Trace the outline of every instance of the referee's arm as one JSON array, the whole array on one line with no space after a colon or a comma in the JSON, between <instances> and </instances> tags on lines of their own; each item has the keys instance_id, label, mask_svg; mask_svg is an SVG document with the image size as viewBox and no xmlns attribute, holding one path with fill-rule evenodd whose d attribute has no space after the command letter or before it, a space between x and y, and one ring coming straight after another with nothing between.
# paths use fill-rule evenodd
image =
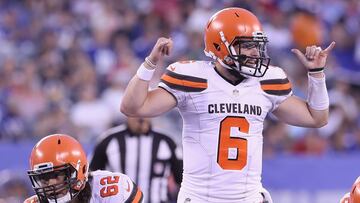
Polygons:
<instances>
[{"instance_id":1,"label":"referee's arm","mask_svg":"<svg viewBox=\"0 0 360 203\"><path fill-rule=\"evenodd\" d=\"M182 181L183 164L183 160L180 157L180 155L177 155L176 151L177 149L177 147L175 143L171 143L175 146L171 146L172 152L171 161L170 159L171 165L171 171L174 177L176 183L180 185Z\"/></svg>"},{"instance_id":2,"label":"referee's arm","mask_svg":"<svg viewBox=\"0 0 360 203\"><path fill-rule=\"evenodd\" d=\"M107 145L105 141L103 140L95 146L95 148L94 153L90 162L90 164L89 168L91 171L100 170L105 170L106 166L107 162L108 164L108 159L106 153L106 149Z\"/></svg>"}]
</instances>

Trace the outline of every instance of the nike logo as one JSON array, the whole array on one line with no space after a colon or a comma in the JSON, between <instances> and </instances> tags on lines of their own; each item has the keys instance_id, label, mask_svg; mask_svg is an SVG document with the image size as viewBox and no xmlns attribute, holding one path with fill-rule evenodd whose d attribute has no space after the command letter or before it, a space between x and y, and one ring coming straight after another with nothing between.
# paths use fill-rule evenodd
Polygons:
<instances>
[{"instance_id":1,"label":"nike logo","mask_svg":"<svg viewBox=\"0 0 360 203\"><path fill-rule=\"evenodd\" d=\"M127 182L127 188L125 190L128 192L130 192L130 185L128 181Z\"/></svg>"},{"instance_id":2,"label":"nike logo","mask_svg":"<svg viewBox=\"0 0 360 203\"><path fill-rule=\"evenodd\" d=\"M173 71L175 70L175 67L171 66L170 65L170 70Z\"/></svg>"}]
</instances>

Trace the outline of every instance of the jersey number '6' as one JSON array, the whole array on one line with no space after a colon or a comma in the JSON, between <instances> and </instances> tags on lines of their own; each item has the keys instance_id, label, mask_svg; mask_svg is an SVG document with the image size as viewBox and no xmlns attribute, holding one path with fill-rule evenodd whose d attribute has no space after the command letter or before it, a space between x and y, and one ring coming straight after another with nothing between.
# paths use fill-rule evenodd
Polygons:
<instances>
[{"instance_id":1,"label":"jersey number '6'","mask_svg":"<svg viewBox=\"0 0 360 203\"><path fill-rule=\"evenodd\" d=\"M249 122L243 117L238 117L228 116L223 119L220 123L219 138L218 145L217 162L222 169L229 170L241 170L246 166L247 162L247 139L240 137L240 133L249 133Z\"/></svg>"}]
</instances>

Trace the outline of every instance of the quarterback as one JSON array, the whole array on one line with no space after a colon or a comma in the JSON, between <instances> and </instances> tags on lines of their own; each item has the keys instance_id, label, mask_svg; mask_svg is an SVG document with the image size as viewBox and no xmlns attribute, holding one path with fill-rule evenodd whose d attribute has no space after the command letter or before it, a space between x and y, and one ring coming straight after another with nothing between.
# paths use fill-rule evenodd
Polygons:
<instances>
[{"instance_id":1,"label":"quarterback","mask_svg":"<svg viewBox=\"0 0 360 203\"><path fill-rule=\"evenodd\" d=\"M95 171L88 173L88 163L83 149L79 142L67 135L61 134L54 134L46 137L39 141L33 148L30 158L30 165L31 169L28 172L32 185L36 195L26 199L24 203L66 203L68 202L75 203L138 203L142 202L142 193L129 177L123 174L106 171Z\"/></svg>"},{"instance_id":2,"label":"quarterback","mask_svg":"<svg viewBox=\"0 0 360 203\"><path fill-rule=\"evenodd\" d=\"M210 57L213 61L186 61L173 63L166 69L157 88L149 91L149 83L160 59L171 52L172 42L171 38L159 38L152 50L128 85L121 104L121 111L128 116L157 116L177 106L183 119L183 131L182 135L184 168L183 179L178 197L178 202L221 202L234 203L244 202L249 203L272 202L270 195L262 186L261 182L263 137L262 133L264 120L268 113L272 113L281 121L294 125L308 127L321 127L327 123L329 101L325 81L324 69L328 55L335 45L334 41L324 50L315 45L307 47L305 54L296 49L291 50L308 70L308 99L304 101L292 94L292 87L283 69L270 65L270 59L265 51L268 40L257 17L251 12L241 8L226 8L215 13L209 20L205 28L205 54Z\"/></svg>"}]
</instances>

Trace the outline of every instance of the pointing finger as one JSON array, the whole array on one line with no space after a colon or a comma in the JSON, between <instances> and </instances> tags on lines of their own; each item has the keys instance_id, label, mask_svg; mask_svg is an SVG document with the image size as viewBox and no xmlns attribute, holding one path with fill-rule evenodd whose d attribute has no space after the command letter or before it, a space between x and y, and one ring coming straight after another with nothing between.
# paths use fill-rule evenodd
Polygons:
<instances>
[{"instance_id":1,"label":"pointing finger","mask_svg":"<svg viewBox=\"0 0 360 203\"><path fill-rule=\"evenodd\" d=\"M328 54L335 46L336 43L333 41L327 48L322 51L322 53Z\"/></svg>"}]
</instances>

